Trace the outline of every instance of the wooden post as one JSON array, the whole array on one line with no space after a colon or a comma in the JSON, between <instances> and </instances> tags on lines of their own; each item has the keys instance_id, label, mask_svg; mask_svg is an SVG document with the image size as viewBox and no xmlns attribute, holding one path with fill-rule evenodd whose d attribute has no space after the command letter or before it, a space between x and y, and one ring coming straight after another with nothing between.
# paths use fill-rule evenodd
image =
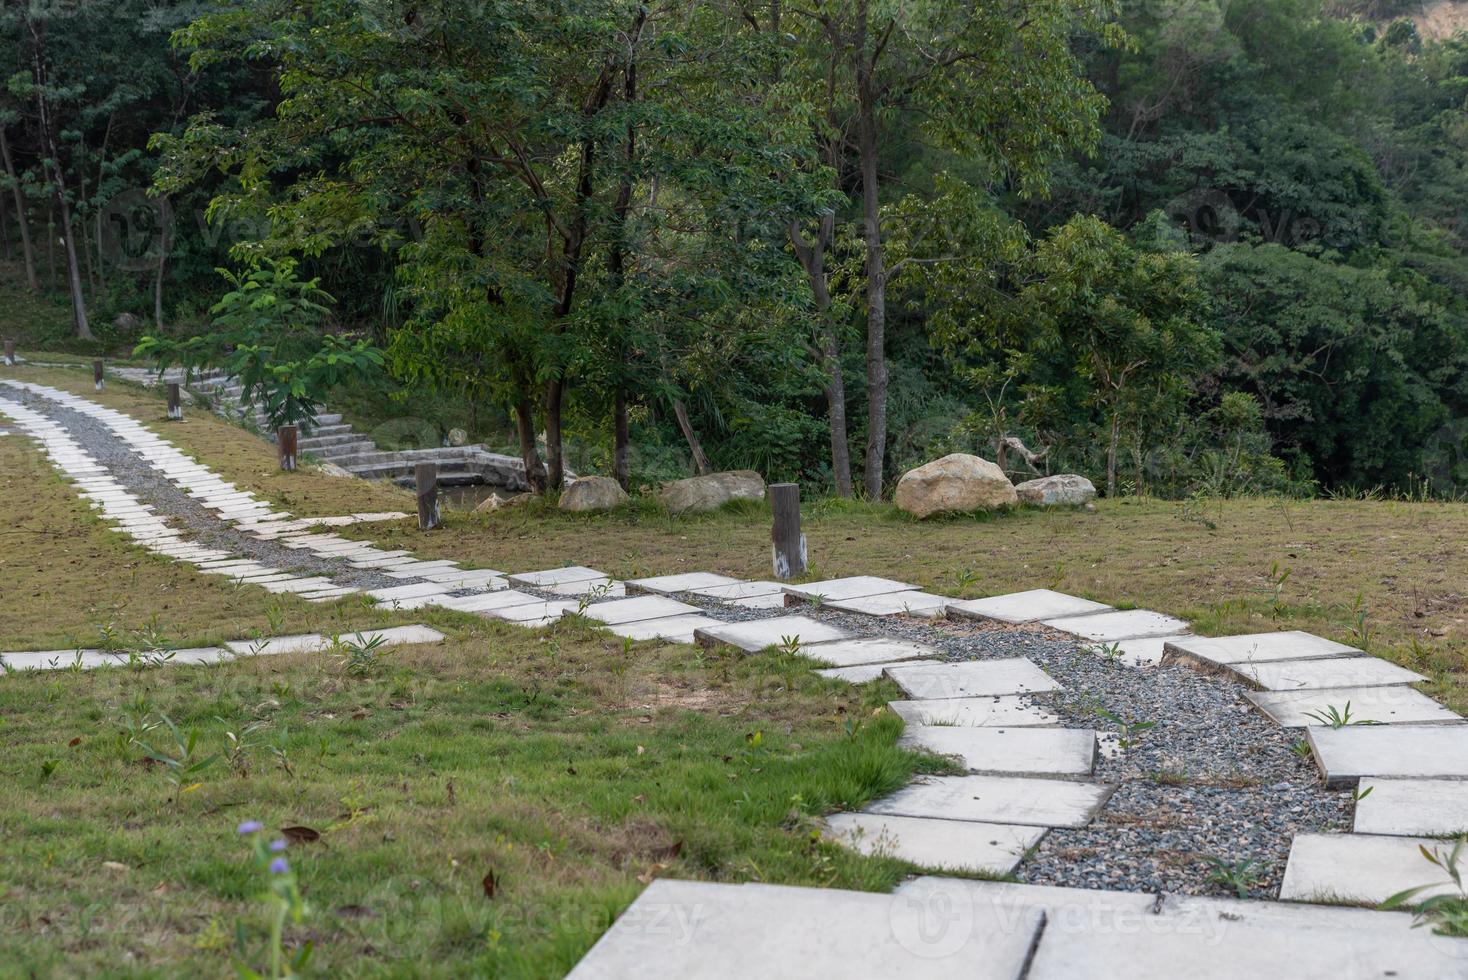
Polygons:
<instances>
[{"instance_id":1,"label":"wooden post","mask_svg":"<svg viewBox=\"0 0 1468 980\"><path fill-rule=\"evenodd\" d=\"M805 573L807 564L807 551L805 538L801 531L799 503L800 497L798 484L792 483L772 484L768 489L773 515L772 540L773 570L775 579L786 580L796 578Z\"/></svg>"},{"instance_id":2,"label":"wooden post","mask_svg":"<svg viewBox=\"0 0 1468 980\"><path fill-rule=\"evenodd\" d=\"M94 359L93 364L94 386L96 391L102 391L104 386L104 362L100 359Z\"/></svg>"},{"instance_id":3,"label":"wooden post","mask_svg":"<svg viewBox=\"0 0 1468 980\"><path fill-rule=\"evenodd\" d=\"M182 420L183 416L182 411L180 383L167 383L167 417L171 420Z\"/></svg>"},{"instance_id":4,"label":"wooden post","mask_svg":"<svg viewBox=\"0 0 1468 980\"><path fill-rule=\"evenodd\" d=\"M15 341L7 338L4 342L4 362L6 366L13 366L16 364L15 353Z\"/></svg>"},{"instance_id":5,"label":"wooden post","mask_svg":"<svg viewBox=\"0 0 1468 980\"><path fill-rule=\"evenodd\" d=\"M278 428L277 435L280 469L287 471L295 471L297 467L298 441L298 428L294 425L286 425Z\"/></svg>"},{"instance_id":6,"label":"wooden post","mask_svg":"<svg viewBox=\"0 0 1468 980\"><path fill-rule=\"evenodd\" d=\"M434 463L420 463L415 466L415 482L420 530L427 531L438 527L440 523L440 511L438 499L438 466Z\"/></svg>"}]
</instances>

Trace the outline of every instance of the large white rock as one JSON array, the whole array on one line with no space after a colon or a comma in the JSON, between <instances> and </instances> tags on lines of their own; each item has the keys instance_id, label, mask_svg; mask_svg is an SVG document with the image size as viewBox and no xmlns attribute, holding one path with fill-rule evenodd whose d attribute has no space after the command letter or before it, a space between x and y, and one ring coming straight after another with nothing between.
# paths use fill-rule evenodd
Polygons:
<instances>
[{"instance_id":1,"label":"large white rock","mask_svg":"<svg viewBox=\"0 0 1468 980\"><path fill-rule=\"evenodd\" d=\"M574 481L562 491L558 505L560 509L573 512L586 512L610 510L624 503L629 499L627 494L615 480L599 476L584 476Z\"/></svg>"},{"instance_id":2,"label":"large white rock","mask_svg":"<svg viewBox=\"0 0 1468 980\"><path fill-rule=\"evenodd\" d=\"M921 518L941 513L964 513L1016 505L1018 499L1014 485L996 464L974 455L955 453L913 469L902 476L898 483L894 497L897 508Z\"/></svg>"},{"instance_id":3,"label":"large white rock","mask_svg":"<svg viewBox=\"0 0 1468 980\"><path fill-rule=\"evenodd\" d=\"M765 484L763 478L753 470L722 472L684 479L668 484L658 496L662 504L671 514L698 513L712 511L733 500L763 500L765 496Z\"/></svg>"},{"instance_id":4,"label":"large white rock","mask_svg":"<svg viewBox=\"0 0 1468 980\"><path fill-rule=\"evenodd\" d=\"M1098 493L1091 481L1082 476L1074 474L1060 474L1026 481L1016 485L1015 489L1020 502L1043 507L1064 506L1082 506L1095 499Z\"/></svg>"}]
</instances>

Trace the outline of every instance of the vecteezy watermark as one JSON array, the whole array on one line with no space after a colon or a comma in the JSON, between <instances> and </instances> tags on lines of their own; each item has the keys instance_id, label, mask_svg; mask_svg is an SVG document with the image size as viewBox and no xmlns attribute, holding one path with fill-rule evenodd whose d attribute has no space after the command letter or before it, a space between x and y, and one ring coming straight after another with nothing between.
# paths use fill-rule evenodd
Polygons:
<instances>
[{"instance_id":1,"label":"vecteezy watermark","mask_svg":"<svg viewBox=\"0 0 1468 980\"><path fill-rule=\"evenodd\" d=\"M132 188L115 195L101 210L98 220L101 231L101 252L111 265L124 271L144 271L156 268L172 237L172 210L166 198L149 196L142 188Z\"/></svg>"}]
</instances>

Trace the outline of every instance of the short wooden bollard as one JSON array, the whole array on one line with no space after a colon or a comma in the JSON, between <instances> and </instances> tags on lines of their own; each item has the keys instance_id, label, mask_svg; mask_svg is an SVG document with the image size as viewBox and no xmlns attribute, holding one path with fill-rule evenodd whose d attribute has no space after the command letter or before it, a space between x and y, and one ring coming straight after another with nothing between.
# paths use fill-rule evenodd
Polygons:
<instances>
[{"instance_id":1,"label":"short wooden bollard","mask_svg":"<svg viewBox=\"0 0 1468 980\"><path fill-rule=\"evenodd\" d=\"M420 530L427 531L438 527L440 523L440 511L438 497L438 466L433 463L420 463L415 465L415 481L418 511L418 517Z\"/></svg>"},{"instance_id":2,"label":"short wooden bollard","mask_svg":"<svg viewBox=\"0 0 1468 980\"><path fill-rule=\"evenodd\" d=\"M104 362L100 359L95 359L93 363L94 386L96 391L102 391L104 386Z\"/></svg>"},{"instance_id":3,"label":"short wooden bollard","mask_svg":"<svg viewBox=\"0 0 1468 980\"><path fill-rule=\"evenodd\" d=\"M294 425L287 425L277 428L277 440L280 468L286 471L295 471L297 467L298 443L298 427Z\"/></svg>"},{"instance_id":4,"label":"short wooden bollard","mask_svg":"<svg viewBox=\"0 0 1468 980\"><path fill-rule=\"evenodd\" d=\"M181 420L183 416L182 411L180 383L168 383L167 388L167 417L171 420Z\"/></svg>"},{"instance_id":5,"label":"short wooden bollard","mask_svg":"<svg viewBox=\"0 0 1468 980\"><path fill-rule=\"evenodd\" d=\"M798 483L771 484L768 489L773 515L772 538L773 574L776 579L785 580L796 578L805 574L807 565L807 554L806 541L801 529L799 504L800 498Z\"/></svg>"},{"instance_id":6,"label":"short wooden bollard","mask_svg":"<svg viewBox=\"0 0 1468 980\"><path fill-rule=\"evenodd\" d=\"M16 364L15 353L15 341L11 339L4 340L4 362L6 366L13 366Z\"/></svg>"}]
</instances>

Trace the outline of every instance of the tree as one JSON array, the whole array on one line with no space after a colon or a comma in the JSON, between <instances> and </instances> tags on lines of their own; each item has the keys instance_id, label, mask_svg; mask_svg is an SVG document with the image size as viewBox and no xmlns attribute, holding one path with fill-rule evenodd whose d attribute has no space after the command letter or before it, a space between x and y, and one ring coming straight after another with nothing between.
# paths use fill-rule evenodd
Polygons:
<instances>
[{"instance_id":1,"label":"tree","mask_svg":"<svg viewBox=\"0 0 1468 980\"><path fill-rule=\"evenodd\" d=\"M992 179L1011 182L1025 193L1044 191L1048 165L1066 151L1095 142L1102 101L1082 74L1072 41L1077 31L1095 31L1111 43L1121 35L1104 22L1114 6L1107 0L1042 0L1021 5L982 0L887 3L880 0L795 0L784 7L797 34L799 54L828 128L829 147L839 148L842 159L829 161L837 177L855 172L865 260L867 419L864 488L871 499L883 494L887 421L886 298L889 276L881 217L883 156L888 138L909 111L923 118L925 135L944 148L983 163Z\"/></svg>"}]
</instances>

